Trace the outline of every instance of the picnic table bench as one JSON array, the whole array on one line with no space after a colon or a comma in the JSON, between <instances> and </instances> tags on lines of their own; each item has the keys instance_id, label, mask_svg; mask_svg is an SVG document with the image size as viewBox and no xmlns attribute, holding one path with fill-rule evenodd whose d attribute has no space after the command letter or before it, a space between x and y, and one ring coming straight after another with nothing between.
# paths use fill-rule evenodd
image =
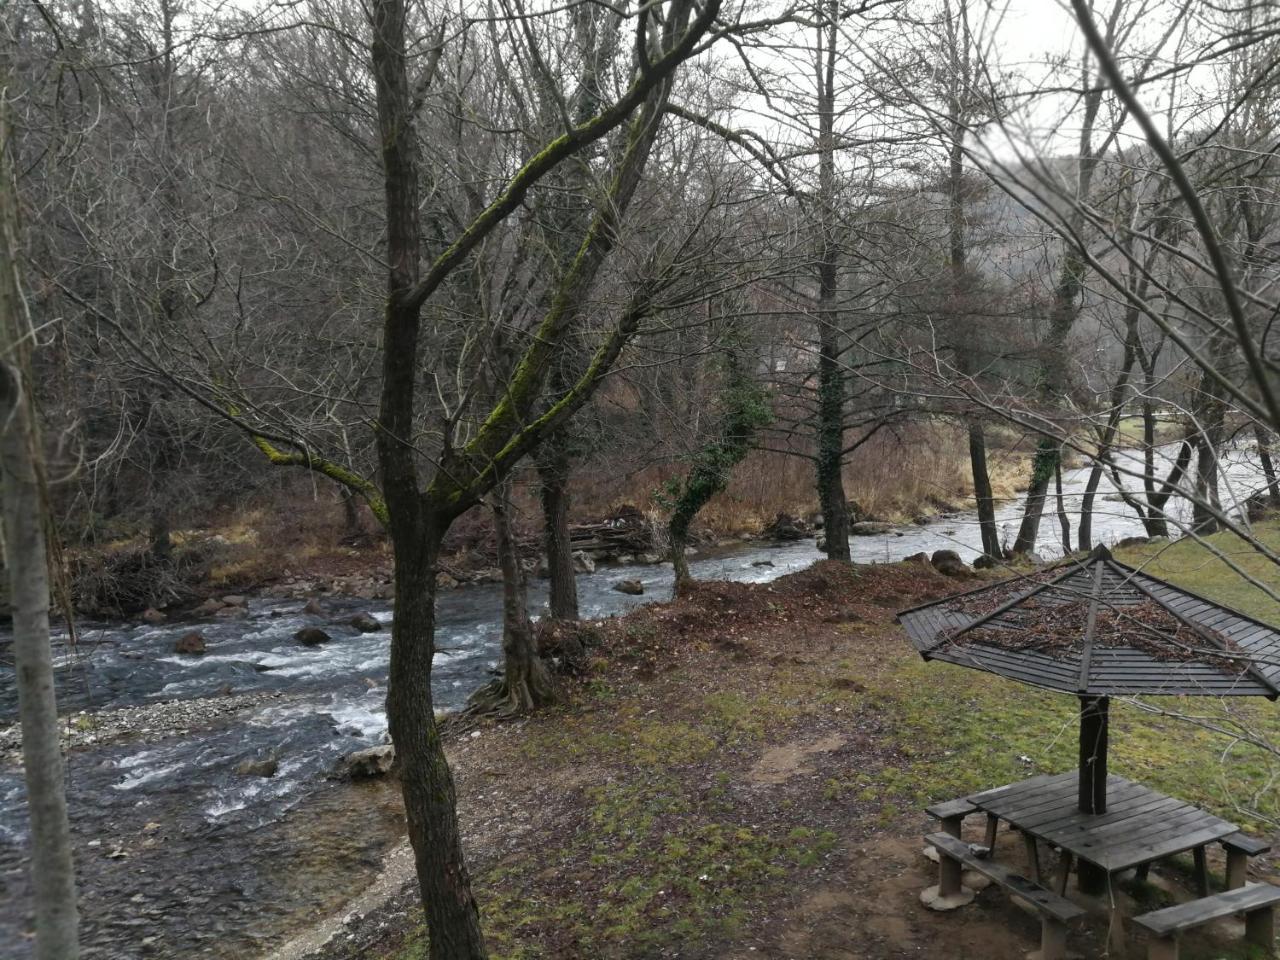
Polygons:
<instances>
[{"instance_id":1,"label":"picnic table bench","mask_svg":"<svg viewBox=\"0 0 1280 960\"><path fill-rule=\"evenodd\" d=\"M1195 884L1200 899L1139 918L1142 928L1161 931L1153 942L1151 960L1168 960L1177 956L1177 933L1219 917L1242 911L1251 917L1250 942L1261 942L1264 923L1271 930L1274 903L1280 902L1280 888L1245 886L1248 860L1270 850L1269 843L1243 834L1236 826L1192 805L1117 776L1106 778L1110 801L1104 813L1083 813L1077 803L1078 773L1039 777L928 806L927 813L939 822L940 831L927 835L926 842L939 856L939 883L923 893L921 899L933 909L953 909L973 899L961 882L962 869L974 870L1013 893L1036 909L1042 919L1042 947L1038 957L1049 960L1064 956L1067 922L1083 911L1064 898L1072 866L1079 868L1083 887L1087 868L1108 886L1116 874L1132 869L1143 880L1151 863L1188 851L1193 854ZM1003 821L1022 835L1030 865L1026 877L992 861L999 822ZM1226 893L1209 898L1206 845L1219 842L1227 853ZM964 819L978 813L986 816L985 845L971 846L960 839ZM1039 859L1039 843L1046 843L1060 855L1051 887L1046 883ZM1122 939L1122 926L1115 924L1112 932Z\"/></svg>"}]
</instances>

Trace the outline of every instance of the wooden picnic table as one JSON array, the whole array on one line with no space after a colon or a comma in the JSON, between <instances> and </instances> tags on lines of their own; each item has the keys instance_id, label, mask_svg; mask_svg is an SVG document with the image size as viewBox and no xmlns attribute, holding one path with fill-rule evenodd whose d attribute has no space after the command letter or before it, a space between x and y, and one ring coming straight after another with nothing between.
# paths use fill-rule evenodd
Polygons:
<instances>
[{"instance_id":1,"label":"wooden picnic table","mask_svg":"<svg viewBox=\"0 0 1280 960\"><path fill-rule=\"evenodd\" d=\"M1105 813L1093 814L1079 811L1077 771L1058 775L1044 775L971 795L965 798L979 810L1033 838L1044 841L1078 863L1090 864L1109 876L1189 851L1194 853L1201 893L1206 892L1204 846L1238 834L1239 827L1193 805L1116 775L1107 776L1108 805ZM1060 869L1060 881L1071 863ZM1039 861L1033 861L1033 869L1039 874Z\"/></svg>"},{"instance_id":2,"label":"wooden picnic table","mask_svg":"<svg viewBox=\"0 0 1280 960\"><path fill-rule=\"evenodd\" d=\"M1082 890L1107 893L1116 874L1134 868L1143 879L1149 864L1188 851L1193 852L1199 900L1181 906L1169 922L1176 925L1153 946L1152 956L1177 958L1177 932L1236 909L1235 898L1244 887L1248 859L1270 849L1268 843L1242 835L1236 825L1192 805L1113 774L1106 779L1107 806L1105 812L1091 813L1080 810L1078 770L1058 775L1043 775L931 806L928 811L940 823L941 831L925 838L939 855L939 883L923 892L920 899L933 910L950 910L972 901L973 892L961 884L961 867L976 871L1021 897L1040 913L1042 922L1041 960L1060 960L1065 957L1066 925L1084 911L1064 897L1073 865L1079 869ZM1022 833L1031 869L1027 878L995 860L995 839L1001 821ZM1226 892L1210 899L1205 846L1219 841L1227 852ZM1280 889L1266 889L1250 939L1269 948L1273 905L1280 901ZM960 840L963 818L978 813L987 815L986 847L970 847ZM1039 862L1039 843L1044 842L1060 854L1052 886L1046 883ZM1106 896L1114 946L1123 947L1123 926L1115 912L1115 897ZM1137 920L1156 924L1161 916L1151 913Z\"/></svg>"}]
</instances>

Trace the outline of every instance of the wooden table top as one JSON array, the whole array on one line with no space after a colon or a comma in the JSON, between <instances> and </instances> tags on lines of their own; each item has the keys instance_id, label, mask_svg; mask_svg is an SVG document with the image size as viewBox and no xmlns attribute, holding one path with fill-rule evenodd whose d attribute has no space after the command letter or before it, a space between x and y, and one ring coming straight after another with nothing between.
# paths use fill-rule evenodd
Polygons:
<instances>
[{"instance_id":1,"label":"wooden table top","mask_svg":"<svg viewBox=\"0 0 1280 960\"><path fill-rule=\"evenodd\" d=\"M1107 811L1102 814L1085 814L1078 810L1078 772L1041 776L970 795L966 799L985 812L990 813L1020 829L1112 873L1168 857L1223 838L1237 832L1239 827L1183 801L1172 798L1117 775L1107 776Z\"/></svg>"}]
</instances>

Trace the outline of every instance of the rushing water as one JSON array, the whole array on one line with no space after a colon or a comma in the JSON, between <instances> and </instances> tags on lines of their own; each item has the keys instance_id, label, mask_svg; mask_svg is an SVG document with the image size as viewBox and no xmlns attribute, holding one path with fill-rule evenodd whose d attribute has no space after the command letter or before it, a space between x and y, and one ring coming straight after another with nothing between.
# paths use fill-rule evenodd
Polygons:
<instances>
[{"instance_id":1,"label":"rushing water","mask_svg":"<svg viewBox=\"0 0 1280 960\"><path fill-rule=\"evenodd\" d=\"M395 826L394 802L377 787L355 808L323 779L339 756L384 741L388 632L362 634L341 624L360 611L390 622L389 603L334 600L324 618L306 615L299 601L253 600L246 618L199 625L210 644L204 657L176 656L173 643L192 625L87 624L74 651L58 640L58 692L64 712L259 692L276 693L242 717L195 737L75 750L68 761L68 790L82 876L91 957L247 956L257 935L278 934L292 913L333 907L361 863L367 871ZM499 666L501 588L480 584L445 592L439 598L434 684L437 705L454 709ZM27 957L26 811L19 770L0 768L0 942L5 957ZM973 513L964 512L850 541L855 562L893 562L911 554L950 548L972 561L981 541ZM583 616L606 617L670 595L670 566L603 567L578 579ZM696 558L690 564L696 578L762 582L807 566L821 556L813 539L782 545L752 544ZM1094 542L1111 543L1144 531L1105 476L1095 505ZM1259 486L1254 450L1242 447L1225 463L1224 501L1242 500ZM0 721L11 722L17 709L12 667L0 667ZM267 755L279 758L279 770L271 779L236 774L239 762ZM1075 525L1087 470L1066 471L1063 491ZM292 637L303 626L323 626L335 639L319 648L302 648ZM1049 512L1041 525L1040 554L1059 555L1057 519ZM1018 501L997 510L1002 536L1012 539L1022 508ZM621 578L642 580L646 593L636 598L611 589ZM368 833L368 842L334 843L334 829ZM545 585L533 583L531 601L535 611L545 604ZM323 881L299 886L297 875L306 868ZM1172 510L1184 516L1190 505L1181 500Z\"/></svg>"}]
</instances>

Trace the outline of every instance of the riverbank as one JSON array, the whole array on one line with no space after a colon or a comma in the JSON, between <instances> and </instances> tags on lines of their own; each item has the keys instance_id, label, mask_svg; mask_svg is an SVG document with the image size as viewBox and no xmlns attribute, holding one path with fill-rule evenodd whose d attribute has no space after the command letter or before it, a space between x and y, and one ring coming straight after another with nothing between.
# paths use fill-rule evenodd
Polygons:
<instances>
[{"instance_id":1,"label":"riverbank","mask_svg":"<svg viewBox=\"0 0 1280 960\"><path fill-rule=\"evenodd\" d=\"M701 584L689 598L645 608L603 626L589 672L560 707L523 721L455 731L450 748L470 862L494 958L779 957L956 960L1019 960L1035 941L1035 922L996 896L958 915L929 914L916 901L934 868L919 855L924 803L984 786L1070 767L1074 758L1073 705L1068 699L951 666L923 663L913 654L892 617L896 610L956 590L957 583L916 562L848 569L825 563L768 584ZM1113 714L1113 769L1214 810L1255 832L1272 833L1280 816L1276 757L1179 721L1116 704ZM425 942L410 883L362 917L346 917L328 943L306 955L332 960L424 958ZM1221 562L1186 541L1124 554L1158 574L1275 620L1280 610L1225 576ZM1185 894L1177 866L1153 872L1153 883L1123 893L1154 904ZM1235 705L1233 719L1280 739L1276 707L1268 703ZM1214 544L1253 566L1262 559L1220 537ZM1085 949L1105 941L1094 923L1076 942ZM1268 541L1280 545L1280 525L1260 527ZM1200 715L1226 705L1196 701Z\"/></svg>"},{"instance_id":2,"label":"riverbank","mask_svg":"<svg viewBox=\"0 0 1280 960\"><path fill-rule=\"evenodd\" d=\"M187 518L187 525L173 531L168 555L158 559L144 532L68 546L66 582L78 614L100 619L184 617L212 598L266 592L285 597L331 594L369 600L390 598L391 555L384 535L363 508L351 515L329 496L296 484L258 493L249 506ZM849 458L845 481L852 519L879 523L920 524L974 509L966 434L959 424L940 420L903 425L876 435ZM726 546L760 539L785 515L812 532L820 523L810 460L773 451L753 451L735 471L728 488L697 517L691 543L699 547ZM667 511L659 493L682 468L677 462L652 464L582 464L576 474L570 521L574 527L635 525L635 548L588 552L597 563L663 554ZM496 544L488 512L477 508L455 521L445 540L441 564L443 588L498 579ZM1034 439L1011 429L992 427L989 437L989 467L997 505L1013 504L1025 489ZM541 510L534 473L514 478L511 518L530 569L537 569L542 551Z\"/></svg>"}]
</instances>

